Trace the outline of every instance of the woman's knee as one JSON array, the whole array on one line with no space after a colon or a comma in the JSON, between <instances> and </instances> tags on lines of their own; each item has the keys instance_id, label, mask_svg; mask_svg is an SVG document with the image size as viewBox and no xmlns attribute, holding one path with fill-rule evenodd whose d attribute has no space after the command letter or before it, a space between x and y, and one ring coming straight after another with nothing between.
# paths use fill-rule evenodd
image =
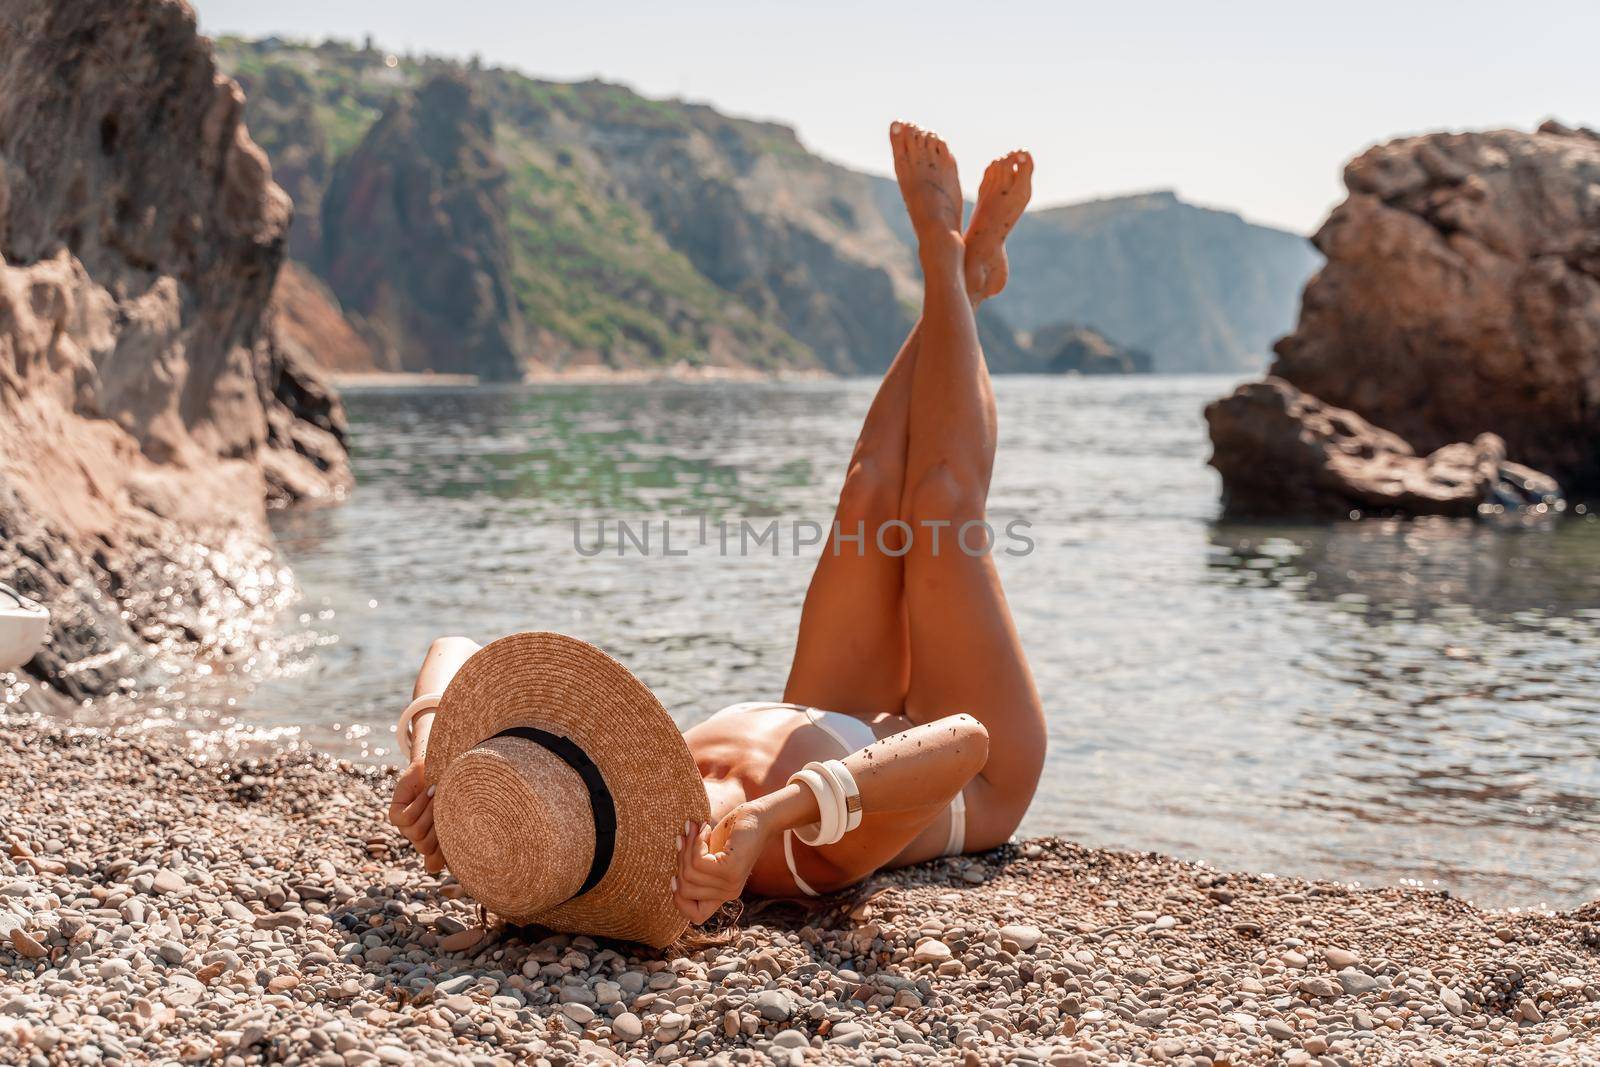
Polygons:
<instances>
[{"instance_id":1,"label":"woman's knee","mask_svg":"<svg viewBox=\"0 0 1600 1067\"><path fill-rule=\"evenodd\" d=\"M899 472L889 470L873 456L869 454L854 458L842 487L836 512L836 519L846 527L853 527L857 522L873 525L898 516L901 489Z\"/></svg>"},{"instance_id":2,"label":"woman's knee","mask_svg":"<svg viewBox=\"0 0 1600 1067\"><path fill-rule=\"evenodd\" d=\"M924 472L912 488L908 505L908 519L915 529L925 525L946 525L956 529L966 522L983 519L984 514L984 494L975 476L958 471L951 464L940 462L932 465Z\"/></svg>"}]
</instances>

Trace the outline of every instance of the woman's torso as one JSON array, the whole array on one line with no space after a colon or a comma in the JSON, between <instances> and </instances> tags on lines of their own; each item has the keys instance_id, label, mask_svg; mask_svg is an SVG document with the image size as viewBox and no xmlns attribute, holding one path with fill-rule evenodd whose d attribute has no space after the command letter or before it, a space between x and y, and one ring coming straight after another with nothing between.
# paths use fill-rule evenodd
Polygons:
<instances>
[{"instance_id":1,"label":"woman's torso","mask_svg":"<svg viewBox=\"0 0 1600 1067\"><path fill-rule=\"evenodd\" d=\"M836 717L841 713L820 713L800 705L774 702L749 702L728 706L685 731L684 736L703 778L707 780L710 796L713 821L718 820L740 802L781 789L795 772L811 761L839 758L841 745L837 734L817 724L818 717ZM890 736L913 726L909 719L896 715L880 715L870 720L859 720L871 733L861 732L861 742ZM846 741L848 751L856 750Z\"/></svg>"},{"instance_id":2,"label":"woman's torso","mask_svg":"<svg viewBox=\"0 0 1600 1067\"><path fill-rule=\"evenodd\" d=\"M823 713L796 704L753 702L729 706L685 731L685 738L706 786L713 825L740 803L782 788L793 774L811 761L835 759L877 738L887 737L915 725L902 715L881 715L856 723L854 731L842 731L836 719L833 730L817 722L842 713ZM789 892L793 883L780 848L769 845L751 875L751 886L759 892Z\"/></svg>"}]
</instances>

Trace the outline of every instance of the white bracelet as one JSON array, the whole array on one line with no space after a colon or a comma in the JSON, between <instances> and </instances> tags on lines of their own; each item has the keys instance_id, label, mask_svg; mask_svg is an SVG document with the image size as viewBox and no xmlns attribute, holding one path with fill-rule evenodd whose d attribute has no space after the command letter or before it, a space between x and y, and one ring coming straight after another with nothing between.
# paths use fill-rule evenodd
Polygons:
<instances>
[{"instance_id":1,"label":"white bracelet","mask_svg":"<svg viewBox=\"0 0 1600 1067\"><path fill-rule=\"evenodd\" d=\"M816 795L820 816L819 822L793 831L804 844L815 846L833 844L860 826L862 818L862 807L859 789L849 769L839 759L809 763L789 779L791 783L802 782Z\"/></svg>"},{"instance_id":2,"label":"white bracelet","mask_svg":"<svg viewBox=\"0 0 1600 1067\"><path fill-rule=\"evenodd\" d=\"M415 718L422 714L436 710L442 701L442 693L434 692L417 697L402 711L397 724L397 741L406 763L410 762L413 748L412 733L412 725Z\"/></svg>"},{"instance_id":3,"label":"white bracelet","mask_svg":"<svg viewBox=\"0 0 1600 1067\"><path fill-rule=\"evenodd\" d=\"M796 772L788 781L792 784L798 782L809 787L817 799L820 815L819 823L794 829L794 834L805 844L815 846L831 844L843 836L843 806L836 801L836 788L831 779L809 765Z\"/></svg>"},{"instance_id":4,"label":"white bracelet","mask_svg":"<svg viewBox=\"0 0 1600 1067\"><path fill-rule=\"evenodd\" d=\"M834 759L810 766L818 767L832 777L842 796L845 815L845 824L842 836L857 829L860 825L863 813L860 792L851 772L842 761Z\"/></svg>"}]
</instances>

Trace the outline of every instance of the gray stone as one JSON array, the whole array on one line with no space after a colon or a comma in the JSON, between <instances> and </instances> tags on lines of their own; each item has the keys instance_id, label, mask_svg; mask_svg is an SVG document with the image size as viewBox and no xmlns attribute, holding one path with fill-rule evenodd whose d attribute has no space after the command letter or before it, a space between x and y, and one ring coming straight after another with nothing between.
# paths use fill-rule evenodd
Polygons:
<instances>
[{"instance_id":1,"label":"gray stone","mask_svg":"<svg viewBox=\"0 0 1600 1067\"><path fill-rule=\"evenodd\" d=\"M795 1014L796 1006L792 998L781 990L767 990L756 995L751 1001L752 1007L766 1020L776 1022L785 1022Z\"/></svg>"},{"instance_id":2,"label":"gray stone","mask_svg":"<svg viewBox=\"0 0 1600 1067\"><path fill-rule=\"evenodd\" d=\"M440 981L435 985L435 994L441 996L452 996L472 988L476 982L476 976L468 974L456 976Z\"/></svg>"},{"instance_id":3,"label":"gray stone","mask_svg":"<svg viewBox=\"0 0 1600 1067\"><path fill-rule=\"evenodd\" d=\"M636 1041L643 1035L643 1027L640 1018L632 1012L624 1012L611 1021L611 1027L613 1034L619 1039L625 1041Z\"/></svg>"},{"instance_id":4,"label":"gray stone","mask_svg":"<svg viewBox=\"0 0 1600 1067\"><path fill-rule=\"evenodd\" d=\"M1321 998L1335 998L1342 994L1343 990L1341 984L1327 978L1319 976L1312 976L1301 979L1297 984L1298 989L1313 996Z\"/></svg>"},{"instance_id":5,"label":"gray stone","mask_svg":"<svg viewBox=\"0 0 1600 1067\"><path fill-rule=\"evenodd\" d=\"M1267 1018L1262 1025L1264 1030L1273 1037L1280 1040L1292 1040L1295 1036L1295 1030L1280 1018Z\"/></svg>"},{"instance_id":6,"label":"gray stone","mask_svg":"<svg viewBox=\"0 0 1600 1067\"><path fill-rule=\"evenodd\" d=\"M1324 950L1324 958L1329 967L1340 970L1357 966L1361 961L1360 955L1347 949L1333 947Z\"/></svg>"},{"instance_id":7,"label":"gray stone","mask_svg":"<svg viewBox=\"0 0 1600 1067\"><path fill-rule=\"evenodd\" d=\"M1377 989L1379 984L1375 978L1352 967L1347 967L1336 974L1337 980L1347 995L1359 995Z\"/></svg>"},{"instance_id":8,"label":"gray stone","mask_svg":"<svg viewBox=\"0 0 1600 1067\"><path fill-rule=\"evenodd\" d=\"M809 1047L810 1041L809 1036L803 1031L791 1028L780 1031L772 1040L773 1044L783 1048L802 1048Z\"/></svg>"}]
</instances>

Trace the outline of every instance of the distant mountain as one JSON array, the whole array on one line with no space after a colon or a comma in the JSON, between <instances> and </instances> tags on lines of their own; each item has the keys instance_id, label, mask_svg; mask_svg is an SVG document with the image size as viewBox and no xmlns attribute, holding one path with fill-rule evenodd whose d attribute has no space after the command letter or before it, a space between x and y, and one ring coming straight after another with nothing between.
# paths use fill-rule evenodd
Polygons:
<instances>
[{"instance_id":1,"label":"distant mountain","mask_svg":"<svg viewBox=\"0 0 1600 1067\"><path fill-rule=\"evenodd\" d=\"M909 230L893 181L840 167L809 153L789 127L728 117L702 105L649 99L616 84L541 82L513 71L430 57L399 57L346 44L222 38L217 60L247 91L247 124L298 207L290 253L324 280L385 369L470 370L490 378L586 364L630 368L676 364L877 373L887 365L911 325L920 290ZM1163 224L1142 197L1029 214L1014 236L1014 287L983 314L984 343L1005 362L1019 349L1013 332L1071 320L1154 354L1159 369L1231 369L1263 366L1270 342L1293 322L1297 293L1315 257L1281 254L1280 243L1304 240L1178 203ZM1109 216L1092 227L1062 221L1086 212Z\"/></svg>"},{"instance_id":2,"label":"distant mountain","mask_svg":"<svg viewBox=\"0 0 1600 1067\"><path fill-rule=\"evenodd\" d=\"M992 304L1015 329L1032 330L1063 320L1087 324L1123 345L1150 352L1158 371L1237 371L1263 368L1275 340L1292 329L1302 288L1320 263L1320 256L1303 236L1247 222L1238 215L1185 204L1170 192L1154 192L1028 212L1008 241L1012 281Z\"/></svg>"}]
</instances>

